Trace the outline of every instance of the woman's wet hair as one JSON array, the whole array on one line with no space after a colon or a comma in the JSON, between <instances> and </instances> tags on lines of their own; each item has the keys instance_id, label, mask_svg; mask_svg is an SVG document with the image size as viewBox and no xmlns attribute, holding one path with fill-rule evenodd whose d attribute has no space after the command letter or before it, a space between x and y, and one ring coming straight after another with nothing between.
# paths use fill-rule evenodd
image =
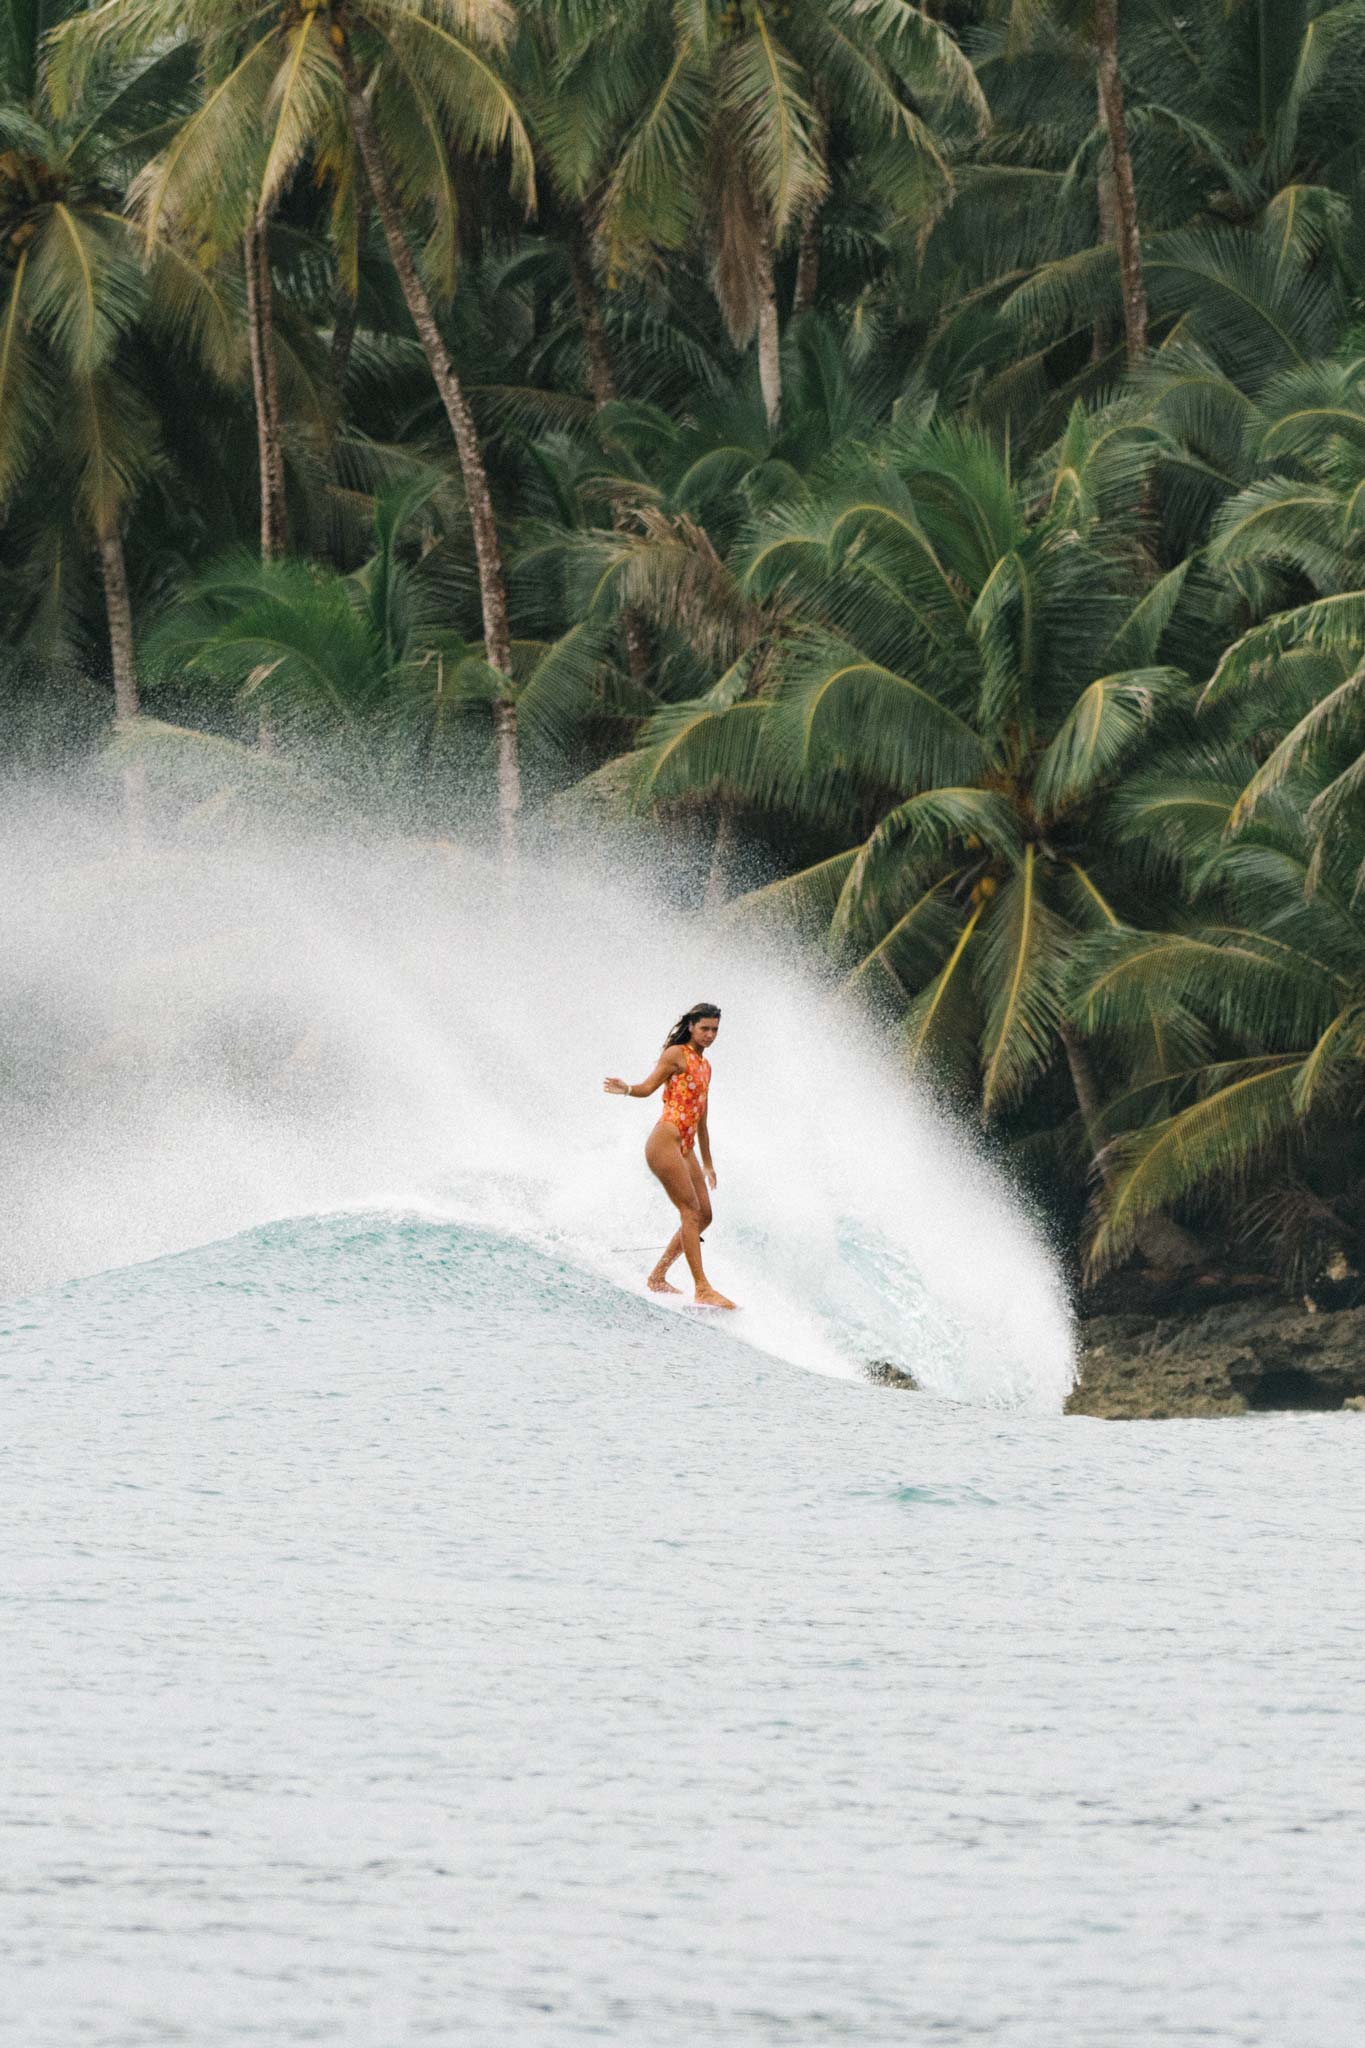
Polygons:
<instances>
[{"instance_id":1,"label":"woman's wet hair","mask_svg":"<svg viewBox=\"0 0 1365 2048\"><path fill-rule=\"evenodd\" d=\"M703 1002L694 1005L682 1016L670 1031L665 1041L665 1047L684 1045L689 1042L693 1025L701 1020L714 1018L719 1021L721 1014L719 1007L712 1003Z\"/></svg>"}]
</instances>

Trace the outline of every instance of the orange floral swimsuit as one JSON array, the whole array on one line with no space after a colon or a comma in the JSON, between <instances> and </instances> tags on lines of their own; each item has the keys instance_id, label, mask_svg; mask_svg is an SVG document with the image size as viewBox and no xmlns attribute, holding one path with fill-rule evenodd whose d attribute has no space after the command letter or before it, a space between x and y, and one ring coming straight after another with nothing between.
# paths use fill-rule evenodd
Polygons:
<instances>
[{"instance_id":1,"label":"orange floral swimsuit","mask_svg":"<svg viewBox=\"0 0 1365 2048\"><path fill-rule=\"evenodd\" d=\"M711 1071L708 1060L688 1045L684 1050L687 1065L683 1071L672 1076L663 1087L661 1121L671 1124L677 1129L682 1153L686 1156L692 1152L698 1127L706 1111Z\"/></svg>"}]
</instances>

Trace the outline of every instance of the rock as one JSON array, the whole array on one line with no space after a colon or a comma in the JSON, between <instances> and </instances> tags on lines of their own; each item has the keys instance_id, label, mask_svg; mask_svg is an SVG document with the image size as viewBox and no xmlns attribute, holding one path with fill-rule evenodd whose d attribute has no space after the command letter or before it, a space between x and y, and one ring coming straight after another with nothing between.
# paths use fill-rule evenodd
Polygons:
<instances>
[{"instance_id":1,"label":"rock","mask_svg":"<svg viewBox=\"0 0 1365 2048\"><path fill-rule=\"evenodd\" d=\"M897 1387L910 1390L918 1390L918 1384L913 1375L887 1361L873 1361L866 1367L866 1377L875 1384Z\"/></svg>"},{"instance_id":2,"label":"rock","mask_svg":"<svg viewBox=\"0 0 1365 2048\"><path fill-rule=\"evenodd\" d=\"M1082 1351L1079 1380L1067 1405L1068 1412L1117 1419L1234 1415L1267 1410L1339 1410L1348 1405L1365 1408L1365 1309L1313 1310L1265 1299L1221 1303L1193 1316L1124 1315L1097 1316L1081 1325Z\"/></svg>"}]
</instances>

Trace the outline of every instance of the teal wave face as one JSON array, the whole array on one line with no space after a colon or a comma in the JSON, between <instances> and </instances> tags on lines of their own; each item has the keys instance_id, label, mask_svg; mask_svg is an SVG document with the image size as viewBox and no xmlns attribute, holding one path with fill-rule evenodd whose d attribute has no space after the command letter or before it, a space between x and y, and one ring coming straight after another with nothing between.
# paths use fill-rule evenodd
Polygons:
<instances>
[{"instance_id":1,"label":"teal wave face","mask_svg":"<svg viewBox=\"0 0 1365 2048\"><path fill-rule=\"evenodd\" d=\"M362 1362L406 1370L414 1357L441 1361L453 1374L492 1367L556 1375L562 1387L576 1374L636 1368L644 1355L655 1368L680 1369L704 1355L757 1364L753 1353L711 1315L662 1307L513 1236L415 1216L371 1214L281 1220L218 1243L71 1282L0 1312L0 1336L41 1347L49 1358L108 1364L145 1358L161 1373L190 1358L199 1370L274 1353L295 1374L314 1369L323 1391L343 1358L351 1371Z\"/></svg>"}]
</instances>

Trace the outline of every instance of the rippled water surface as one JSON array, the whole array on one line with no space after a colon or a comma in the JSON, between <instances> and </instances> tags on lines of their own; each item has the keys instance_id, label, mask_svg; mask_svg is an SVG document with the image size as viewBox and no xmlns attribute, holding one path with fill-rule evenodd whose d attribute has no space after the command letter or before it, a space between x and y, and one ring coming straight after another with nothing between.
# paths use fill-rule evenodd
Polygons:
<instances>
[{"instance_id":1,"label":"rippled water surface","mask_svg":"<svg viewBox=\"0 0 1365 2048\"><path fill-rule=\"evenodd\" d=\"M1257 2044L1317 2048L1358 2041L1365 2002L1361 1417L1119 1426L957 1405L807 1372L746 1346L732 1327L660 1308L500 1236L393 1215L293 1223L63 1287L2 1314L7 1602L3 1679L5 2023L27 2048L192 2043L745 2043Z\"/></svg>"}]
</instances>

